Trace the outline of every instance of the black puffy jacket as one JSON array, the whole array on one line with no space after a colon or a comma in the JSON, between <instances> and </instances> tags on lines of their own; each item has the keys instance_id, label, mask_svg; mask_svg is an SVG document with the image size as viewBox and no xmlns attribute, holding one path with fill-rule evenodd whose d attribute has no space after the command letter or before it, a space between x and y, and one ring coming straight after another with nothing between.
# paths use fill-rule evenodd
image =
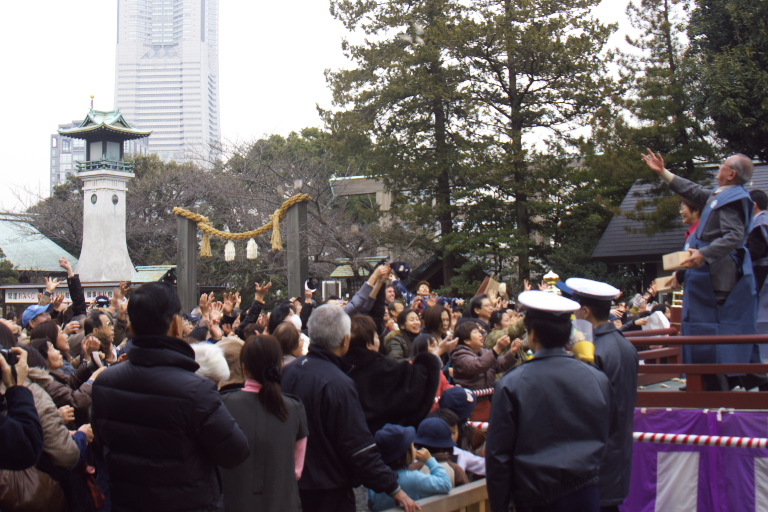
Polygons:
<instances>
[{"instance_id":1,"label":"black puffy jacket","mask_svg":"<svg viewBox=\"0 0 768 512\"><path fill-rule=\"evenodd\" d=\"M109 477L113 511L222 511L222 492L216 465L232 468L247 458L249 451L246 438L222 402L213 380L194 374L199 365L194 361L194 352L188 344L175 337L133 337L134 346L128 354L129 362L118 364L103 372L93 385L93 424L95 437L103 447Z\"/></svg>"}]
</instances>

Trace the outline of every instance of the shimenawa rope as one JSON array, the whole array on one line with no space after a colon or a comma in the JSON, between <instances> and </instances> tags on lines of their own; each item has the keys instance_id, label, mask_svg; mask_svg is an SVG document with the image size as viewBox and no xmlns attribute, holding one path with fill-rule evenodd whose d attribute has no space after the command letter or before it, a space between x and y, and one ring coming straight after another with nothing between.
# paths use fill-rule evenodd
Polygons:
<instances>
[{"instance_id":1,"label":"shimenawa rope","mask_svg":"<svg viewBox=\"0 0 768 512\"><path fill-rule=\"evenodd\" d=\"M309 202L313 198L308 194L302 193L291 197L282 204L271 216L272 220L264 226L254 230L242 233L231 233L222 231L215 228L207 217L176 206L172 211L173 214L179 215L196 223L198 227L203 233L203 240L200 255L202 257L212 257L210 242L210 236L215 236L230 241L251 239L272 229L271 244L274 251L283 250L282 239L280 232L280 224L285 217L289 208L302 202Z\"/></svg>"}]
</instances>

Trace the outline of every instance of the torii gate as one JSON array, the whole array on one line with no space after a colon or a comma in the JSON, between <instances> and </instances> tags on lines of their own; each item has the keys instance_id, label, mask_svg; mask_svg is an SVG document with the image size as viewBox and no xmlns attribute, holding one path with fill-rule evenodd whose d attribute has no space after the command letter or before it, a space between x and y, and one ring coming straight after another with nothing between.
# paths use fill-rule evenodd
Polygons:
<instances>
[{"instance_id":1,"label":"torii gate","mask_svg":"<svg viewBox=\"0 0 768 512\"><path fill-rule=\"evenodd\" d=\"M246 240L251 239L272 229L272 250L279 250L283 248L279 225L285 218L287 246L286 250L288 289L290 293L303 294L303 283L308 279L307 203L312 199L308 194L298 194L285 201L272 216L272 220L261 228L245 233L228 233L215 229L207 218L194 212L176 207L172 212L177 215L178 227L177 260L177 290L183 311L188 312L199 303L199 293L197 281L197 228L204 232L200 257L211 257L210 242L211 235L229 240L225 249L225 255L229 250L234 251L233 240ZM255 258L255 241L250 240L248 244L248 258Z\"/></svg>"}]
</instances>

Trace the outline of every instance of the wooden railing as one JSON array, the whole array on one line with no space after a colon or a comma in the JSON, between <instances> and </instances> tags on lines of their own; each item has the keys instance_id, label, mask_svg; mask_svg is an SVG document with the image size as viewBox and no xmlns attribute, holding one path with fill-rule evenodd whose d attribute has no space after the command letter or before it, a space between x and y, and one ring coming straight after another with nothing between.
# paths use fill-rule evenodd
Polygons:
<instances>
[{"instance_id":1,"label":"wooden railing","mask_svg":"<svg viewBox=\"0 0 768 512\"><path fill-rule=\"evenodd\" d=\"M486 485L486 480L484 479L452 489L448 495L438 495L417 501L421 508L422 512L490 512L490 505L488 501L488 493ZM384 512L402 512L402 508L391 508Z\"/></svg>"},{"instance_id":2,"label":"wooden railing","mask_svg":"<svg viewBox=\"0 0 768 512\"><path fill-rule=\"evenodd\" d=\"M639 352L639 357L647 363L639 367L638 384L643 385L686 376L686 391L638 391L637 407L718 408L722 407L737 409L768 409L768 392L704 392L703 375L726 374L768 374L768 364L757 363L749 364L680 364L681 345L744 344L755 344L768 343L768 335L687 336L669 336L665 337L647 336L657 331L638 331L642 336L635 334L626 337L636 346L661 345L669 346L664 348ZM661 358L666 358L666 363L661 362Z\"/></svg>"}]
</instances>

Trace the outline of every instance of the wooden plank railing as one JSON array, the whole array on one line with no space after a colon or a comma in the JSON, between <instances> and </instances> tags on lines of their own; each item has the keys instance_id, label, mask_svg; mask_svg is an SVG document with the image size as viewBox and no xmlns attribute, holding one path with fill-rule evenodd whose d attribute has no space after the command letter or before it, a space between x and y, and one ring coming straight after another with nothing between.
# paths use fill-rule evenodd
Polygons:
<instances>
[{"instance_id":1,"label":"wooden plank railing","mask_svg":"<svg viewBox=\"0 0 768 512\"><path fill-rule=\"evenodd\" d=\"M749 364L680 364L679 352L682 345L741 344L753 344L768 343L768 335L683 336L670 336L666 337L646 336L652 331L642 331L643 336L635 335L627 338L635 346L657 345L661 344L670 346L665 348L639 352L639 357L647 363L640 365L638 373L638 383L642 386L676 377L686 376L686 392L660 391L638 391L637 407L717 408L721 407L739 409L768 409L768 393L760 392L712 392L704 391L703 376L719 374L759 374L768 373L768 364L757 363ZM661 364L661 357L667 357L666 364ZM652 360L655 364L647 364Z\"/></svg>"},{"instance_id":2,"label":"wooden plank railing","mask_svg":"<svg viewBox=\"0 0 768 512\"><path fill-rule=\"evenodd\" d=\"M488 501L488 493L486 485L486 480L483 479L452 489L448 495L438 495L417 501L421 508L422 512L490 512L490 505ZM402 508L391 508L384 512L402 512Z\"/></svg>"}]
</instances>

